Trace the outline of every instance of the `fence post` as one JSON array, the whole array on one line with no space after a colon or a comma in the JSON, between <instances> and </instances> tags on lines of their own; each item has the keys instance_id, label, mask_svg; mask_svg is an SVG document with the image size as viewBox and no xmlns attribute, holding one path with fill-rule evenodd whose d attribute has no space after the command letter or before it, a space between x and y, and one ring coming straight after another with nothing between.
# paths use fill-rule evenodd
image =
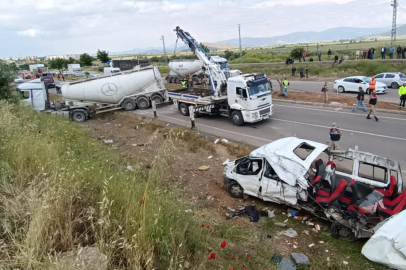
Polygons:
<instances>
[{"instance_id":1,"label":"fence post","mask_svg":"<svg viewBox=\"0 0 406 270\"><path fill-rule=\"evenodd\" d=\"M153 99L152 104L152 106L154 114L154 118L157 118L156 105L155 101Z\"/></svg>"},{"instance_id":2,"label":"fence post","mask_svg":"<svg viewBox=\"0 0 406 270\"><path fill-rule=\"evenodd\" d=\"M189 113L191 121L191 129L194 129L195 127L195 123L194 110L194 106L189 106Z\"/></svg>"}]
</instances>

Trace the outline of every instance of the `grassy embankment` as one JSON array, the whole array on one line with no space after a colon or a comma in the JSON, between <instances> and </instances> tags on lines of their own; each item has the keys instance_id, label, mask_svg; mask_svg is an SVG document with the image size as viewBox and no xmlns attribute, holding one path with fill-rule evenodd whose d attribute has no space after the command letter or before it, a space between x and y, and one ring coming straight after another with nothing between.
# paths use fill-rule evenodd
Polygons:
<instances>
[{"instance_id":1,"label":"grassy embankment","mask_svg":"<svg viewBox=\"0 0 406 270\"><path fill-rule=\"evenodd\" d=\"M356 62L343 62L342 64L333 66L329 65L319 65L317 63L295 63L294 65L297 69L297 75L299 67L305 67L306 64L309 64L309 76L328 77L341 78L341 77L362 75L368 76L372 76L382 72L394 71L406 73L406 65L401 62L376 62L368 60L361 60ZM264 73L271 76L278 75L283 75L285 74L289 76L291 73L292 65L287 66L261 67L246 65L235 67L245 73L250 73L255 72L260 73Z\"/></svg>"},{"instance_id":2,"label":"grassy embankment","mask_svg":"<svg viewBox=\"0 0 406 270\"><path fill-rule=\"evenodd\" d=\"M127 164L116 154L90 139L86 131L72 122L41 113L37 113L28 108L16 108L4 103L0 103L0 200L2 247L0 254L0 268L9 269L49 269L57 254L73 249L82 243L98 247L104 254L108 255L110 265L124 269L177 269L187 261L193 262L197 269L207 269L208 244L216 250L218 240L200 227L201 217L185 212L183 204L177 200L175 192L163 182L163 176L169 161L169 152L164 148L159 156L155 157L152 168L148 172L137 169L131 171L126 169Z\"/></svg>"}]
</instances>

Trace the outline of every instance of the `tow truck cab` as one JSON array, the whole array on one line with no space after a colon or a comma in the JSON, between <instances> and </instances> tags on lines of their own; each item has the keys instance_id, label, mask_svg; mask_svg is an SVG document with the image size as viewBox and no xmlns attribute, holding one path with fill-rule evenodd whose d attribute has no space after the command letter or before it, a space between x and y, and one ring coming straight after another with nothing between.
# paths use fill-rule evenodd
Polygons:
<instances>
[{"instance_id":1,"label":"tow truck cab","mask_svg":"<svg viewBox=\"0 0 406 270\"><path fill-rule=\"evenodd\" d=\"M230 111L237 110L241 112L244 122L251 123L257 122L264 119L268 119L273 114L272 91L268 80L264 74L247 74L229 78L227 82L227 92L228 104L230 108Z\"/></svg>"}]
</instances>

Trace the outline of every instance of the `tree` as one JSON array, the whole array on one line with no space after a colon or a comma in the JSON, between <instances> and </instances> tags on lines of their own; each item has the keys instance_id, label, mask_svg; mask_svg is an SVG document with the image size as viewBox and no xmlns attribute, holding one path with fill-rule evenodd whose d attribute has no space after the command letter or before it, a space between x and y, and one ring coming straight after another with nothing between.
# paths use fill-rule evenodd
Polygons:
<instances>
[{"instance_id":1,"label":"tree","mask_svg":"<svg viewBox=\"0 0 406 270\"><path fill-rule=\"evenodd\" d=\"M102 63L106 63L112 59L108 57L108 52L104 51L100 51L100 49L98 49L97 54L97 59L101 61Z\"/></svg>"},{"instance_id":2,"label":"tree","mask_svg":"<svg viewBox=\"0 0 406 270\"><path fill-rule=\"evenodd\" d=\"M48 61L49 67L52 69L59 69L66 68L69 62L67 59L60 58L56 58Z\"/></svg>"},{"instance_id":3,"label":"tree","mask_svg":"<svg viewBox=\"0 0 406 270\"><path fill-rule=\"evenodd\" d=\"M91 66L92 64L93 59L89 54L85 53L84 53L80 55L79 61L82 67L83 66Z\"/></svg>"},{"instance_id":4,"label":"tree","mask_svg":"<svg viewBox=\"0 0 406 270\"><path fill-rule=\"evenodd\" d=\"M27 64L21 64L23 65L19 65L19 69L22 70L29 70L29 65Z\"/></svg>"},{"instance_id":5,"label":"tree","mask_svg":"<svg viewBox=\"0 0 406 270\"><path fill-rule=\"evenodd\" d=\"M290 56L294 59L302 57L302 53L304 52L304 48L302 47L297 47L295 48L291 51Z\"/></svg>"},{"instance_id":6,"label":"tree","mask_svg":"<svg viewBox=\"0 0 406 270\"><path fill-rule=\"evenodd\" d=\"M14 81L15 76L18 74L16 65L13 63L11 63L15 65L9 65L3 61L0 60L0 100L6 100L10 102L18 102L19 99L17 95L16 96L15 86L11 86Z\"/></svg>"},{"instance_id":7,"label":"tree","mask_svg":"<svg viewBox=\"0 0 406 270\"><path fill-rule=\"evenodd\" d=\"M224 55L227 60L233 60L230 58L234 58L234 53L231 51L227 50L223 53L226 55Z\"/></svg>"},{"instance_id":8,"label":"tree","mask_svg":"<svg viewBox=\"0 0 406 270\"><path fill-rule=\"evenodd\" d=\"M210 53L210 50L207 46L202 43L198 44L201 46L199 47L203 47L202 48L206 53Z\"/></svg>"}]
</instances>

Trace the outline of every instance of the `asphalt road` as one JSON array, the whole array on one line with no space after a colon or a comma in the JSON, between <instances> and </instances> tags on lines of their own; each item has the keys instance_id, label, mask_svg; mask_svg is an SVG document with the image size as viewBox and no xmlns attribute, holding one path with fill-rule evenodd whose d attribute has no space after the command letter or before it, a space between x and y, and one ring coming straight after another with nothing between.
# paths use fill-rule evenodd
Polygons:
<instances>
[{"instance_id":1,"label":"asphalt road","mask_svg":"<svg viewBox=\"0 0 406 270\"><path fill-rule=\"evenodd\" d=\"M281 104L276 102L274 106L274 115L268 120L253 124L247 124L241 127L234 126L228 118L205 116L196 118L196 126L199 131L216 136L250 144L256 146L261 146L265 144L284 137L294 136L327 144L329 140L328 135L332 122L336 122L343 132L340 144L342 149L354 148L355 145L359 146L359 150L373 153L391 159L399 161L403 171L403 177L406 181L406 116L386 113L378 113L379 123L372 119L368 121L364 112L353 113L349 110L341 109L329 109L321 107L292 105ZM177 125L190 127L190 119L180 114L175 106L172 105L158 109L157 113L160 120ZM137 110L133 113L153 118L153 112L149 110Z\"/></svg>"},{"instance_id":2,"label":"asphalt road","mask_svg":"<svg viewBox=\"0 0 406 270\"><path fill-rule=\"evenodd\" d=\"M290 83L289 90L300 91L305 91L310 92L321 93L321 89L324 84L324 82L307 81L289 81ZM388 88L386 93L384 94L380 94L378 97L379 100L391 102L396 102L396 104L399 100L398 89L396 89ZM332 82L328 82L329 90L330 93L336 93L334 89L334 83ZM272 80L272 84L274 89L279 89L279 85L277 81L276 80ZM355 103L355 98L357 94L358 93L343 93L345 94L340 93L340 95L345 95L354 97L354 101Z\"/></svg>"}]
</instances>

